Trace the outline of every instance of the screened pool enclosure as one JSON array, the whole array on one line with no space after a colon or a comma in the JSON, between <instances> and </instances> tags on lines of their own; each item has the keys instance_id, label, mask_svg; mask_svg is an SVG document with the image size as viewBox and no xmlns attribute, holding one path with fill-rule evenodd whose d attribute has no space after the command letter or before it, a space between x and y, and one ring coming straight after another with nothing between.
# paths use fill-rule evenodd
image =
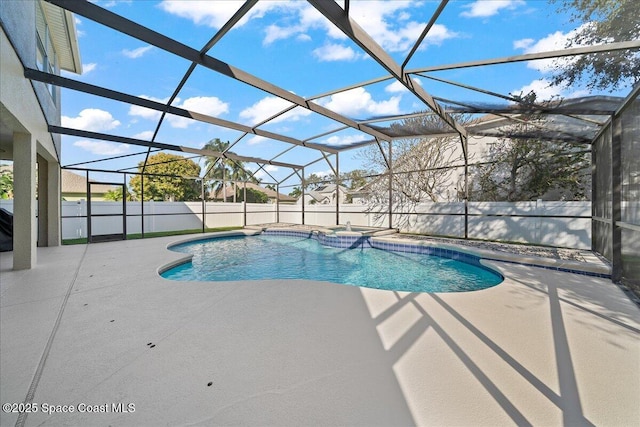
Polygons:
<instances>
[{"instance_id":1,"label":"screened pool enclosure","mask_svg":"<svg viewBox=\"0 0 640 427\"><path fill-rule=\"evenodd\" d=\"M603 61L615 60L617 53L636 52L640 47L638 39L608 41L601 44L493 57L490 43L470 48L466 57L450 56L450 62L435 62L426 47L441 28L438 20L452 12L455 2L425 2L430 17L403 53L388 47L356 11L359 2L311 0L295 4L320 27L328 29L362 60L335 66L337 73L353 76L348 84L335 85L332 73L321 79L305 76L306 58L282 56L269 63L252 63L251 52L264 48L259 41L246 40L246 57L241 64L226 63L228 40L239 41L248 17L263 13L264 1L241 1L223 24L211 29L209 40L178 40L176 29L144 16L128 15L125 7L115 12L90 1L46 0L75 14L83 23L83 31L90 27L113 39L114 51L132 41L153 47L173 73L173 80L158 79L158 93L142 95L124 81L116 87L108 87L90 74L77 79L26 68L26 78L63 88L63 98L73 96L87 106L123 104L154 122L154 131L142 136L103 128L49 123L49 131L64 136L63 142L79 139L129 145L135 152L60 164L85 180L85 197L63 197L62 222L68 238L108 235L125 237L132 233L148 234L156 231L195 230L275 223L370 226L397 228L401 231L461 238L507 241L594 249L612 263L612 279L638 287L640 272L640 86L621 96L608 96L594 90L571 97L547 99L501 92L499 79L519 66L545 60L565 60L592 55ZM564 188L550 188L545 196L509 195L501 198L479 190L497 143L505 140L525 146L532 141L553 147L557 156L582 159L579 189L570 193ZM178 101L192 93L215 95L222 86L233 89L247 105L261 105L268 114L242 116L237 120L226 119L201 106ZM399 91L412 100L413 111L380 114L361 109L355 114L341 103L351 95L372 93L374 88ZM167 174L153 166L191 161L205 165L195 173ZM169 179L182 184L186 192L168 195L155 192ZM494 76L494 88L475 84L477 75ZM183 137L168 136L167 127L183 122ZM359 158L367 167L355 174L346 159ZM122 195L118 201L108 201L99 185ZM414 151L406 149L407 140L430 149ZM315 88L316 92L303 94L299 80ZM553 6L537 3L541 13L553 13ZM159 152L177 155L157 163ZM315 171L320 164L328 172L320 177ZM156 78L156 69L147 69L148 79ZM216 140L221 135L233 135L228 142ZM104 51L104 62L115 60ZM486 32L501 33L497 25ZM186 123L196 123L197 134ZM146 67L142 58L136 66ZM268 13L286 13L275 9Z\"/></svg>"}]
</instances>

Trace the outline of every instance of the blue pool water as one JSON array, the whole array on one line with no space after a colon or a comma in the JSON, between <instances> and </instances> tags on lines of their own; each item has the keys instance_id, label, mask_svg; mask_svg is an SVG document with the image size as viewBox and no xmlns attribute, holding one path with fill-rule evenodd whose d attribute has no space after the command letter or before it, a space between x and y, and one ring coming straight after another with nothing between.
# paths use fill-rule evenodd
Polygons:
<instances>
[{"instance_id":1,"label":"blue pool water","mask_svg":"<svg viewBox=\"0 0 640 427\"><path fill-rule=\"evenodd\" d=\"M225 237L186 243L170 247L175 251L193 254L192 260L163 272L162 278L181 281L224 281L282 279L306 279L381 289L414 292L456 292L477 290L495 286L503 280L501 275L483 267L447 258L420 254L393 252L376 249L344 249L325 247L313 239L302 237L260 235L247 237Z\"/></svg>"}]
</instances>

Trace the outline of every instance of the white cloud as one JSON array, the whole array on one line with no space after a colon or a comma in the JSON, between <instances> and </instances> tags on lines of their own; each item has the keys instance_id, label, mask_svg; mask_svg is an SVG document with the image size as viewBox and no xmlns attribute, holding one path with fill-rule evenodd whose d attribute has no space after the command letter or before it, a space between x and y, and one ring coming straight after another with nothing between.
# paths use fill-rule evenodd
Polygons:
<instances>
[{"instance_id":1,"label":"white cloud","mask_svg":"<svg viewBox=\"0 0 640 427\"><path fill-rule=\"evenodd\" d=\"M426 22L418 22L411 20L410 9L422 7L419 2L401 1L382 2L378 1L360 1L351 3L350 15L364 30L368 32L375 41L388 51L408 51L415 43L426 26ZM458 37L457 33L440 24L435 24L420 47L423 48L430 44L439 44L448 39Z\"/></svg>"},{"instance_id":2,"label":"white cloud","mask_svg":"<svg viewBox=\"0 0 640 427\"><path fill-rule=\"evenodd\" d=\"M313 55L321 61L326 62L334 61L353 60L357 59L358 57L357 53L350 47L337 44L330 43L318 48L317 48L312 51Z\"/></svg>"},{"instance_id":3,"label":"white cloud","mask_svg":"<svg viewBox=\"0 0 640 427\"><path fill-rule=\"evenodd\" d=\"M551 86L550 81L543 79L533 80L530 84L524 86L517 90L510 92L517 95L521 94L526 95L532 91L536 93L537 97L537 102L541 102L546 101L558 96L562 95L563 91L562 87L555 86Z\"/></svg>"},{"instance_id":4,"label":"white cloud","mask_svg":"<svg viewBox=\"0 0 640 427\"><path fill-rule=\"evenodd\" d=\"M86 34L86 32L80 29L79 26L83 25L83 21L76 16L74 16L74 21L76 28L76 33L78 37L79 38L84 37Z\"/></svg>"},{"instance_id":5,"label":"white cloud","mask_svg":"<svg viewBox=\"0 0 640 427\"><path fill-rule=\"evenodd\" d=\"M239 116L247 122L253 125L255 125L276 114L293 105L290 102L274 96L269 96L260 100L251 106L241 111ZM303 117L311 114L311 111L300 107L296 107L272 120L268 123L275 123L288 120L291 121L296 121Z\"/></svg>"},{"instance_id":6,"label":"white cloud","mask_svg":"<svg viewBox=\"0 0 640 427\"><path fill-rule=\"evenodd\" d=\"M291 27L283 27L273 24L267 27L265 31L265 36L263 40L263 45L268 45L278 40L288 38L294 35L299 34L301 30L299 26Z\"/></svg>"},{"instance_id":7,"label":"white cloud","mask_svg":"<svg viewBox=\"0 0 640 427\"><path fill-rule=\"evenodd\" d=\"M181 104L177 105L177 107L202 114L214 117L216 117L229 112L229 104L222 101L216 97L193 97L187 99ZM178 116L168 115L167 118L172 127L177 128L187 128L194 120ZM178 98L175 102L179 102Z\"/></svg>"},{"instance_id":8,"label":"white cloud","mask_svg":"<svg viewBox=\"0 0 640 427\"><path fill-rule=\"evenodd\" d=\"M73 143L73 145L77 147L85 150L97 155L104 155L113 156L127 153L130 148L130 144L121 144L102 141L96 141L80 140Z\"/></svg>"},{"instance_id":9,"label":"white cloud","mask_svg":"<svg viewBox=\"0 0 640 427\"><path fill-rule=\"evenodd\" d=\"M400 81L396 80L394 82L390 84L385 87L385 91L389 93L403 93L408 91L408 90ZM420 80L415 78L412 78L413 82L417 85L421 86L422 84Z\"/></svg>"},{"instance_id":10,"label":"white cloud","mask_svg":"<svg viewBox=\"0 0 640 427\"><path fill-rule=\"evenodd\" d=\"M411 20L411 10L422 7L420 2L395 0L390 2L372 1L363 1L351 2L350 13L351 17L372 36L375 41L389 51L408 51L413 45L427 23ZM346 40L346 36L317 10L305 2L289 2L265 1L257 4L255 13L248 14L242 22L260 17L271 11L277 9L280 13L279 20L266 27L263 45L269 45L279 40L294 38L300 41L307 41L312 38L308 33L312 30L319 30L328 38L334 40ZM236 9L237 5L231 6L230 2L220 2L225 6L221 8L209 7L206 2L172 2L164 1L162 6L169 5L176 15L181 10L182 16L189 17L197 23L205 23L213 13L222 14L224 8ZM430 44L439 44L448 39L459 36L441 24L435 24L422 44L422 49ZM346 47L342 50L343 55L330 60L352 60L354 55L346 53ZM215 19L218 28L231 15L227 12L224 19ZM327 60L327 52L316 52L315 55L322 60Z\"/></svg>"},{"instance_id":11,"label":"white cloud","mask_svg":"<svg viewBox=\"0 0 640 427\"><path fill-rule=\"evenodd\" d=\"M517 40L513 42L513 47L516 49L528 50L535 42L535 40L530 38L526 38L526 39Z\"/></svg>"},{"instance_id":12,"label":"white cloud","mask_svg":"<svg viewBox=\"0 0 640 427\"><path fill-rule=\"evenodd\" d=\"M257 145L269 140L268 138L262 136L256 135L254 136L248 140L247 139L247 144L250 145Z\"/></svg>"},{"instance_id":13,"label":"white cloud","mask_svg":"<svg viewBox=\"0 0 640 427\"><path fill-rule=\"evenodd\" d=\"M265 170L270 173L273 174L279 171L279 167L272 165L265 165L264 164L263 169L257 170L259 171L255 173L254 177L260 179L265 179L270 180L271 178L265 171ZM253 171L257 168L253 167L255 168L248 168L248 169Z\"/></svg>"},{"instance_id":14,"label":"white cloud","mask_svg":"<svg viewBox=\"0 0 640 427\"><path fill-rule=\"evenodd\" d=\"M323 106L340 114L352 117L362 114L377 115L400 114L399 103L402 96L394 96L387 100L381 101L374 101L370 93L360 87L332 95L328 98L324 98L318 101Z\"/></svg>"},{"instance_id":15,"label":"white cloud","mask_svg":"<svg viewBox=\"0 0 640 427\"><path fill-rule=\"evenodd\" d=\"M180 104L180 98L175 99L173 105L180 108L210 116L216 117L229 111L229 104L222 101L216 97L194 97L186 99ZM129 109L129 115L150 120L157 120L161 117L161 112L156 110L146 108L140 106L132 105ZM165 116L170 125L175 128L185 128L194 122L194 120L179 116L169 114ZM146 99L165 104L167 103L169 98L160 99L143 95L139 97Z\"/></svg>"},{"instance_id":16,"label":"white cloud","mask_svg":"<svg viewBox=\"0 0 640 427\"><path fill-rule=\"evenodd\" d=\"M568 41L574 37L576 33L581 31L590 24L583 24L582 26L567 33L557 31L537 41L530 39L524 39L513 41L514 48L522 50L526 54L552 51L565 49ZM570 66L575 59L572 57L555 58L532 61L527 62L527 67L544 73L552 71L556 65L564 67Z\"/></svg>"},{"instance_id":17,"label":"white cloud","mask_svg":"<svg viewBox=\"0 0 640 427\"><path fill-rule=\"evenodd\" d=\"M87 75L86 74L91 72L96 69L97 65L96 63L89 63L85 64L82 64L82 69L83 75Z\"/></svg>"},{"instance_id":18,"label":"white cloud","mask_svg":"<svg viewBox=\"0 0 640 427\"><path fill-rule=\"evenodd\" d=\"M146 53L152 49L153 49L153 46L149 45L147 46L138 48L133 50L125 49L122 50L122 54L127 57L132 59L136 59L141 57Z\"/></svg>"},{"instance_id":19,"label":"white cloud","mask_svg":"<svg viewBox=\"0 0 640 427\"><path fill-rule=\"evenodd\" d=\"M243 4L245 0L203 1L165 0L160 3L160 8L166 12L175 15L188 19L198 25L205 25L214 28L221 28ZM249 20L263 17L268 12L275 9L297 7L297 2L290 3L279 1L267 1L263 2L259 2L241 19L237 25L238 27L246 24Z\"/></svg>"},{"instance_id":20,"label":"white cloud","mask_svg":"<svg viewBox=\"0 0 640 427\"><path fill-rule=\"evenodd\" d=\"M138 117L150 120L157 120L161 117L161 112L156 110L151 109L135 105L131 105L128 114L132 116ZM145 95L141 95L138 97L161 103L166 104L169 98L160 99L152 97ZM177 97L176 100L180 100Z\"/></svg>"},{"instance_id":21,"label":"white cloud","mask_svg":"<svg viewBox=\"0 0 640 427\"><path fill-rule=\"evenodd\" d=\"M443 25L439 24L434 24L422 44L441 45L446 39L456 38L460 36L460 34L452 31L447 28ZM418 29L420 29L420 33L422 31L422 27Z\"/></svg>"},{"instance_id":22,"label":"white cloud","mask_svg":"<svg viewBox=\"0 0 640 427\"><path fill-rule=\"evenodd\" d=\"M583 89L579 89L572 92L567 86L551 86L551 82L549 80L542 78L531 82L531 83L511 92L512 93L517 95L521 94L526 95L532 91L536 93L537 97L537 102L541 102L548 101L552 99L563 98L576 98L586 96L590 94L590 92Z\"/></svg>"},{"instance_id":23,"label":"white cloud","mask_svg":"<svg viewBox=\"0 0 640 427\"><path fill-rule=\"evenodd\" d=\"M478 17L489 17L498 14L503 9L507 9L512 10L526 3L522 0L478 0L470 4L463 6L464 8L470 10L460 13L461 16L473 18Z\"/></svg>"},{"instance_id":24,"label":"white cloud","mask_svg":"<svg viewBox=\"0 0 640 427\"><path fill-rule=\"evenodd\" d=\"M116 121L109 112L98 109L84 109L79 113L78 117L72 118L73 117L61 116L61 122L62 126L77 129L96 131L94 132L109 130L116 128L121 124L117 119Z\"/></svg>"},{"instance_id":25,"label":"white cloud","mask_svg":"<svg viewBox=\"0 0 640 427\"><path fill-rule=\"evenodd\" d=\"M160 7L168 13L192 20L196 24L206 25L215 28L221 28L238 9L243 1L234 1L230 0L228 1L211 2L199 1L192 2L186 1L164 1L160 3Z\"/></svg>"},{"instance_id":26,"label":"white cloud","mask_svg":"<svg viewBox=\"0 0 640 427\"><path fill-rule=\"evenodd\" d=\"M422 7L421 2L396 0L388 2L372 1L363 1L351 2L350 13L357 23L365 29L377 42L390 51L405 51L411 48L427 23L411 21L411 10ZM241 26L253 19L258 19L275 10L281 12L279 20L266 27L263 44L268 45L280 40L294 37L298 40L306 41L310 39L308 32L315 29L324 32L329 39L340 40L346 39L345 35L325 18L314 8L305 2L296 1L290 2L269 0L258 2L242 19L236 26ZM196 1L165 0L160 3L160 8L168 13L188 19L197 24L220 29L244 2L239 0L231 0L210 2ZM440 44L444 40L459 36L440 24L435 24L423 43L423 47L429 44ZM512 3L519 3L523 0L516 0Z\"/></svg>"},{"instance_id":27,"label":"white cloud","mask_svg":"<svg viewBox=\"0 0 640 427\"><path fill-rule=\"evenodd\" d=\"M152 136L153 138L154 132L152 131L144 131L133 135L133 138L137 139L146 140L151 140Z\"/></svg>"},{"instance_id":28,"label":"white cloud","mask_svg":"<svg viewBox=\"0 0 640 427\"><path fill-rule=\"evenodd\" d=\"M108 0L106 1L95 1L103 7L106 8L110 8L115 6L119 3L131 3L132 0Z\"/></svg>"}]
</instances>

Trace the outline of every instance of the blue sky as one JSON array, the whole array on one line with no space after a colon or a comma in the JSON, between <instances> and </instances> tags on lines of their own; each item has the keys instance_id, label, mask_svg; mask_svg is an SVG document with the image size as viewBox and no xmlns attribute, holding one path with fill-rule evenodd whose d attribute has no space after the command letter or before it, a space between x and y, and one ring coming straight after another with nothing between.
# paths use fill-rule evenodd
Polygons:
<instances>
[{"instance_id":1,"label":"blue sky","mask_svg":"<svg viewBox=\"0 0 640 427\"><path fill-rule=\"evenodd\" d=\"M259 2L239 24L207 53L214 57L303 97L310 97L386 75L384 70L304 1L281 2L268 0ZM557 12L557 7L542 0L451 1L408 65L408 69L558 49L575 28L566 15ZM83 81L154 100L166 102L190 65L187 61L78 16L76 22L84 73L80 76L64 74ZM147 1L95 1L101 6L199 50L243 3L235 1ZM220 74L198 67L172 105L251 126L290 105L265 92L244 85ZM351 1L350 16L392 55L401 64L440 2L433 1ZM63 89L63 126L150 140L157 123L158 112ZM432 75L505 94L535 90L541 99L557 95L565 97L588 95L582 88L548 88L549 60L523 63L446 71ZM419 111L427 108L397 83L386 81L320 99L317 102L346 116L357 119ZM199 148L214 137L233 142L242 135L238 132L177 117L169 117L160 128L156 141ZM145 151L140 147L63 136L62 165ZM327 119L302 108L296 108L284 116L263 128L303 140L337 127ZM239 141L232 151L248 156L270 158L289 147L285 143L249 135ZM497 102L496 98L420 78L418 82L430 94L450 99ZM365 135L349 129L313 140L322 143L345 144L365 139ZM320 156L303 148L296 148L277 158L283 162L306 164ZM93 164L88 167L108 169L134 167L145 156L136 156ZM345 171L362 167L357 149L340 154L340 170ZM325 173L330 169L324 160L308 168L305 173ZM289 169L271 166L267 169L278 180L292 173ZM272 181L261 172L263 180Z\"/></svg>"}]
</instances>

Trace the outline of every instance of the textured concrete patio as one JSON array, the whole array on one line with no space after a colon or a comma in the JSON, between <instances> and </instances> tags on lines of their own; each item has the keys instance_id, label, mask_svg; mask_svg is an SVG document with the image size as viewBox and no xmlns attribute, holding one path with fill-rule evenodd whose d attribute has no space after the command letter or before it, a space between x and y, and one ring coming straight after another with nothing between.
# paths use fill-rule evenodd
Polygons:
<instances>
[{"instance_id":1,"label":"textured concrete patio","mask_svg":"<svg viewBox=\"0 0 640 427\"><path fill-rule=\"evenodd\" d=\"M0 425L188 425L578 425L618 426L637 425L640 421L640 310L609 280L502 262L492 262L507 278L501 285L482 291L454 294L419 294L383 291L310 281L277 281L209 283L167 281L158 276L157 268L184 256L164 249L178 237L38 249L38 267L25 271L11 271L11 253L0 253L1 318L0 351L1 366L0 393L2 403L35 402L40 410L19 418L17 413L1 413ZM42 404L71 405L75 413L42 414ZM116 412L112 404L121 404L130 412ZM109 413L80 412L86 406Z\"/></svg>"}]
</instances>

